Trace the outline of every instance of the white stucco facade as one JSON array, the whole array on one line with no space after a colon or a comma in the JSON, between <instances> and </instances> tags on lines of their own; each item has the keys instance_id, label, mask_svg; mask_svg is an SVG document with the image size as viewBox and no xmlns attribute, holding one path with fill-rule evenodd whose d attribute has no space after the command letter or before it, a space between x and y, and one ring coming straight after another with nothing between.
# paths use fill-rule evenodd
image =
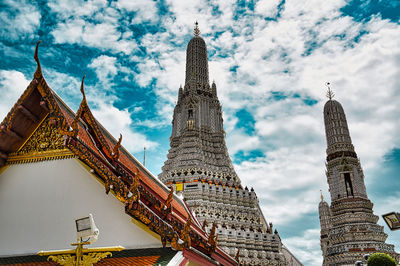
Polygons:
<instances>
[{"instance_id":1,"label":"white stucco facade","mask_svg":"<svg viewBox=\"0 0 400 266\"><path fill-rule=\"evenodd\" d=\"M99 239L90 247L122 245L126 248L162 247L160 240L133 223L132 218L125 213L123 203L119 202L111 193L107 196L103 185L76 159L59 160L15 165L10 166L0 173L0 256L6 256L28 254L33 254L41 250L67 249L72 248L70 244L76 241L76 237L74 219L92 213L96 224L100 231Z\"/></svg>"}]
</instances>

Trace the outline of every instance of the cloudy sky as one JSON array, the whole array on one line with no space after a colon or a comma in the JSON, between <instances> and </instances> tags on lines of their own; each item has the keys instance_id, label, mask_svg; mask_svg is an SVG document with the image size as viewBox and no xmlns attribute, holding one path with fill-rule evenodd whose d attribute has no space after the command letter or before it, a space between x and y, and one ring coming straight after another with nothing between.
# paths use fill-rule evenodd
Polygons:
<instances>
[{"instance_id":1,"label":"cloudy sky","mask_svg":"<svg viewBox=\"0 0 400 266\"><path fill-rule=\"evenodd\" d=\"M36 66L33 59L34 44L41 39L40 57L45 77L51 88L59 94L72 109L77 110L81 99L79 84L82 77L86 73L86 90L89 103L96 117L116 137L122 132L124 146L141 161L143 157L143 147L147 146L146 165L155 176L159 174L169 148L172 114L179 86L184 83L185 55L186 46L193 34L194 21L198 20L201 33L207 44L209 60L210 80L215 80L223 110L228 149L236 170L244 185L255 188L266 218L276 225L285 245L306 265L321 265L322 258L319 243L318 203L320 199L320 188L329 201L324 163L326 147L322 111L326 98L325 82L330 80L337 99L341 102L346 112L352 139L365 172L368 195L375 205L374 210L377 215L392 211L400 211L400 108L400 6L398 1L371 0L367 1L273 0L247 1L213 0L194 1L164 0L111 1L103 0L12 1L2 0L0 6L0 116L4 117L32 78ZM400 233L392 232L385 225L385 230L389 235L388 242L397 245L396 250L400 252Z\"/></svg>"}]
</instances>

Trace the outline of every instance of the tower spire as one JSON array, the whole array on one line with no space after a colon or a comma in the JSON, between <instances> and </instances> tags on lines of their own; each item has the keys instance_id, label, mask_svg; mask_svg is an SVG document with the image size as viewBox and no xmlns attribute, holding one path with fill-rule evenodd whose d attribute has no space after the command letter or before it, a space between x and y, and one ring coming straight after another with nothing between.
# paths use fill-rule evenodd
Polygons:
<instances>
[{"instance_id":1,"label":"tower spire","mask_svg":"<svg viewBox=\"0 0 400 266\"><path fill-rule=\"evenodd\" d=\"M344 109L338 101L331 99L334 95L330 88L328 81L326 85L328 88L327 97L330 99L325 103L324 110L324 116L325 130L327 142L326 156L327 179L329 187L331 204L329 208L327 201L321 201L319 204L319 209L321 229L321 235L320 237L324 260L323 265L350 265L359 258L361 254L374 250L374 252L384 252L393 255L397 257L393 246L385 243L387 236L383 231L383 229L377 222L379 217L373 214L373 205L368 198L364 181L364 176L361 165L352 143ZM368 233L358 234L368 228ZM359 254L351 250L360 250ZM348 238L352 240L350 244Z\"/></svg>"},{"instance_id":2,"label":"tower spire","mask_svg":"<svg viewBox=\"0 0 400 266\"><path fill-rule=\"evenodd\" d=\"M198 23L196 20L194 31L194 37L189 41L186 52L186 67L185 90L187 84L193 80L195 85L191 85L191 90L197 90L198 86L203 87L209 86L208 63L207 48L205 42L202 37L199 36L200 32L198 27ZM192 79L192 74L194 76Z\"/></svg>"},{"instance_id":3,"label":"tower spire","mask_svg":"<svg viewBox=\"0 0 400 266\"><path fill-rule=\"evenodd\" d=\"M175 186L177 191L185 195L185 200L189 208L196 213L196 217L200 223L210 219L215 222L213 228L214 233L210 233L209 244L216 244L218 235L221 240L220 246L225 250L240 247L242 255L239 259L240 264L262 265L260 264L286 265L279 234L273 232L261 212L255 191L242 187L241 182L234 169L225 143L225 132L223 128L222 107L218 99L216 85L213 81L211 87L209 83L208 64L206 44L203 38L199 34L198 23L195 22L194 35L189 42L186 51L186 73L184 89L179 88L178 101L174 109L169 151L161 173L159 175L159 180L170 187ZM219 203L218 198L227 193L231 194L229 202ZM247 234L244 247L241 235L247 231L255 232L251 235ZM256 247L246 244L259 241L261 236L262 247ZM272 258L266 258L264 254L270 254ZM221 230L216 231L214 229L218 226ZM207 206L215 206L208 210ZM201 206L197 205L200 199ZM229 242L226 240L229 233ZM238 208L243 211L237 212ZM242 221L245 216L246 222Z\"/></svg>"},{"instance_id":4,"label":"tower spire","mask_svg":"<svg viewBox=\"0 0 400 266\"><path fill-rule=\"evenodd\" d=\"M200 31L198 27L198 23L196 20L195 25L194 32L194 36L197 37L200 35Z\"/></svg>"}]
</instances>

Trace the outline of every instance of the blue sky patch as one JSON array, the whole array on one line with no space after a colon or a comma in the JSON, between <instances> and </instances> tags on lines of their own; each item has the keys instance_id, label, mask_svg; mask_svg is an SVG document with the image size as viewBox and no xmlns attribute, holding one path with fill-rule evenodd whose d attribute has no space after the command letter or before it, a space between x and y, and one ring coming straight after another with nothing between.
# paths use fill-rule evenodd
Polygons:
<instances>
[{"instance_id":1,"label":"blue sky patch","mask_svg":"<svg viewBox=\"0 0 400 266\"><path fill-rule=\"evenodd\" d=\"M399 23L400 17L400 1L396 0L351 0L345 7L341 8L341 12L346 15L351 16L356 21L367 21L371 19L375 15L381 16L384 19L389 19L390 21Z\"/></svg>"},{"instance_id":2,"label":"blue sky patch","mask_svg":"<svg viewBox=\"0 0 400 266\"><path fill-rule=\"evenodd\" d=\"M370 177L366 176L367 181L370 185L367 185L367 193L376 198L391 196L395 196L400 190L399 176L400 170L400 148L395 148L389 153L384 156L384 160L382 164L379 168L375 170L370 173ZM373 179L367 180L372 177Z\"/></svg>"},{"instance_id":3,"label":"blue sky patch","mask_svg":"<svg viewBox=\"0 0 400 266\"><path fill-rule=\"evenodd\" d=\"M249 151L239 151L235 154L233 159L234 163L239 164L244 161L253 161L259 158L265 157L263 152L260 150L253 150Z\"/></svg>"},{"instance_id":4,"label":"blue sky patch","mask_svg":"<svg viewBox=\"0 0 400 266\"><path fill-rule=\"evenodd\" d=\"M237 112L236 111L236 116L238 119L238 121L236 125L236 128L240 129L243 128L246 134L251 135L255 132L254 125L255 127L255 120L251 113L249 112L245 109L242 109Z\"/></svg>"},{"instance_id":5,"label":"blue sky patch","mask_svg":"<svg viewBox=\"0 0 400 266\"><path fill-rule=\"evenodd\" d=\"M271 91L271 96L268 98L276 101L278 101L283 100L288 98L288 97L284 92L276 91Z\"/></svg>"}]
</instances>

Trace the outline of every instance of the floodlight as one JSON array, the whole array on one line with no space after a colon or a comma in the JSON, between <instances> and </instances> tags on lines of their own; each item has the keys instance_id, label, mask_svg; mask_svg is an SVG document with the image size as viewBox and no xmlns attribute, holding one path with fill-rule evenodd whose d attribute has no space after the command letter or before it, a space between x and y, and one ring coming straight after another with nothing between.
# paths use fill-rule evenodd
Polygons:
<instances>
[{"instance_id":1,"label":"floodlight","mask_svg":"<svg viewBox=\"0 0 400 266\"><path fill-rule=\"evenodd\" d=\"M94 222L94 220L92 214L90 214L87 216L75 219L75 220L78 242L82 242L82 238L88 238L85 242L91 239L91 243L97 240L99 233L99 231Z\"/></svg>"},{"instance_id":2,"label":"floodlight","mask_svg":"<svg viewBox=\"0 0 400 266\"><path fill-rule=\"evenodd\" d=\"M400 214L396 212L392 212L382 215L382 216L384 220L390 229L391 230L396 230L400 229Z\"/></svg>"}]
</instances>

